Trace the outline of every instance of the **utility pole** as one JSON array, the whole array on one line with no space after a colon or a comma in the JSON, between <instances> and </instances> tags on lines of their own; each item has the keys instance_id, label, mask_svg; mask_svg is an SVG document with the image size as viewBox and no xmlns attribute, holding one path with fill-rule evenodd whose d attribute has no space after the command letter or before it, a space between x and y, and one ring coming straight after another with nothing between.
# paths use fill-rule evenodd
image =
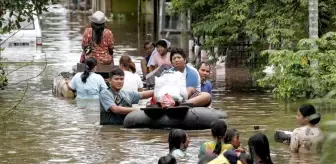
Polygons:
<instances>
[{"instance_id":1,"label":"utility pole","mask_svg":"<svg viewBox=\"0 0 336 164\"><path fill-rule=\"evenodd\" d=\"M318 10L318 0L309 0L309 10L308 8L309 12L309 38L318 38L318 17L319 19Z\"/></svg>"},{"instance_id":2,"label":"utility pole","mask_svg":"<svg viewBox=\"0 0 336 164\"><path fill-rule=\"evenodd\" d=\"M318 4L318 0L309 0L309 18L308 16L309 22L309 38L311 39L315 39L319 38L318 35ZM317 70L318 64L318 60L314 59L311 63L311 66ZM318 45L317 47L316 42L314 42L311 48L316 49L318 48Z\"/></svg>"},{"instance_id":3,"label":"utility pole","mask_svg":"<svg viewBox=\"0 0 336 164\"><path fill-rule=\"evenodd\" d=\"M141 40L140 33L140 29L141 15L141 0L138 0L138 9L137 13L138 15L137 19L138 17L137 24L137 34L138 42L137 40L138 44L138 51L140 56L141 43L140 45L140 41Z\"/></svg>"},{"instance_id":4,"label":"utility pole","mask_svg":"<svg viewBox=\"0 0 336 164\"><path fill-rule=\"evenodd\" d=\"M153 27L154 25L153 29L154 35L153 33L154 41L156 41L158 37L157 38L158 32L158 9L159 3L158 1L160 0L153 0Z\"/></svg>"}]
</instances>

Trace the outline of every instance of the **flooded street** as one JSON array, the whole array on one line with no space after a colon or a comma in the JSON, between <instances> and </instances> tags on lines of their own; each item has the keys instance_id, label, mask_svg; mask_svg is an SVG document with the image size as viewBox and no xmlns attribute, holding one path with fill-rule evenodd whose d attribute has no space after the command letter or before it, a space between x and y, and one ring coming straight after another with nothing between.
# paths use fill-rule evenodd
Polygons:
<instances>
[{"instance_id":1,"label":"flooded street","mask_svg":"<svg viewBox=\"0 0 336 164\"><path fill-rule=\"evenodd\" d=\"M125 129L120 126L99 126L99 105L95 102L84 102L91 105L88 107L76 101L52 97L52 86L53 78L61 72L70 71L79 60L81 52L81 36L88 21L87 16L81 15L58 15L48 14L43 17L42 24L43 46L27 48L8 48L0 55L7 59L7 71L17 70L9 75L9 86L4 90L0 91L0 114L3 114L14 106L21 98L26 89L27 83L22 81L32 78L29 82L26 94L18 108L13 111L12 115L0 120L0 163L117 163L128 164L157 163L158 159L168 153L168 130L157 130L141 129L133 130ZM303 157L292 156L289 151L288 146L274 142L273 135L275 129L294 130L296 121L296 110L299 104L292 104L288 105L275 101L270 94L254 92L248 93L237 93L226 91L219 91L224 89L219 87L214 96L214 106L222 109L228 112L229 116L228 124L230 128L236 128L240 132L241 144L246 147L248 137L259 131L265 132L270 142L272 159L276 163L318 163L319 159L315 156ZM142 31L140 42L137 37L136 18L128 20L118 21L111 21L108 26L114 33L116 47L115 54L115 63L117 63L121 54L127 52L133 55L138 55L142 48L145 40L151 38L150 34ZM201 131L188 131L191 141L187 150L188 158L180 163L196 163L200 144L211 139L209 130ZM335 108L318 104L322 117L329 116L335 117ZM22 63L32 61L36 62L19 70ZM138 66L140 57L133 56L134 60ZM254 130L254 125L260 125L260 130ZM139 68L137 72L142 72Z\"/></svg>"}]
</instances>

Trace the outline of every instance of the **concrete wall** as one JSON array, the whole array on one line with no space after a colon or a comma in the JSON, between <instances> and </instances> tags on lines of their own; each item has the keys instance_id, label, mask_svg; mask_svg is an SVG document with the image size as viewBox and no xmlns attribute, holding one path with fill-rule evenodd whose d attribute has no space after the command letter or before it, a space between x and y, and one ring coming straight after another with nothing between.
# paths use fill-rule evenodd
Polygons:
<instances>
[{"instance_id":1,"label":"concrete wall","mask_svg":"<svg viewBox=\"0 0 336 164\"><path fill-rule=\"evenodd\" d=\"M153 14L153 4L152 0L141 0L141 13L144 14Z\"/></svg>"},{"instance_id":2,"label":"concrete wall","mask_svg":"<svg viewBox=\"0 0 336 164\"><path fill-rule=\"evenodd\" d=\"M112 0L112 12L115 13L128 14L132 14L132 13L136 15L137 15L138 1L139 0Z\"/></svg>"}]
</instances>

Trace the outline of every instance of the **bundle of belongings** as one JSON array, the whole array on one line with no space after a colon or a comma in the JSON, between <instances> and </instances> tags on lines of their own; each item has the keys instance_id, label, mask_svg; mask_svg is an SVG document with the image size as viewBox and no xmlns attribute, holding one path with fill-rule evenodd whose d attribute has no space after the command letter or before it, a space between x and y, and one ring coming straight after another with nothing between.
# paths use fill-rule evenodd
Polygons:
<instances>
[{"instance_id":1,"label":"bundle of belongings","mask_svg":"<svg viewBox=\"0 0 336 164\"><path fill-rule=\"evenodd\" d=\"M188 97L188 95L186 87L186 81L185 77L182 73L177 71L167 70L168 71L164 71L160 77L155 77L154 97L156 101L156 102L160 104L162 108L167 108L176 106L186 101Z\"/></svg>"},{"instance_id":2,"label":"bundle of belongings","mask_svg":"<svg viewBox=\"0 0 336 164\"><path fill-rule=\"evenodd\" d=\"M288 131L285 131L277 130L274 135L275 142L284 143L290 143L292 132Z\"/></svg>"}]
</instances>

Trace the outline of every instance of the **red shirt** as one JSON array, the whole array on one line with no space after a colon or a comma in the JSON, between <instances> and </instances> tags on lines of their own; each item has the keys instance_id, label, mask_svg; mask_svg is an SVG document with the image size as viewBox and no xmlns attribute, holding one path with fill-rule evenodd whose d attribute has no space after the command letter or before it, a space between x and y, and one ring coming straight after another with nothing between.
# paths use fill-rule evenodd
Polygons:
<instances>
[{"instance_id":1,"label":"red shirt","mask_svg":"<svg viewBox=\"0 0 336 164\"><path fill-rule=\"evenodd\" d=\"M114 47L114 40L112 32L108 29L105 29L103 33L103 37L101 42L98 46L94 40L93 43L92 52L87 56L85 57L93 57L97 59L98 64L108 65L112 63L113 57L113 56L109 54L109 50L112 51ZM84 33L83 36L82 42L83 54L81 54L85 56L85 48L89 46L92 38L92 28L87 28ZM81 60L81 62L84 62L82 59Z\"/></svg>"}]
</instances>

